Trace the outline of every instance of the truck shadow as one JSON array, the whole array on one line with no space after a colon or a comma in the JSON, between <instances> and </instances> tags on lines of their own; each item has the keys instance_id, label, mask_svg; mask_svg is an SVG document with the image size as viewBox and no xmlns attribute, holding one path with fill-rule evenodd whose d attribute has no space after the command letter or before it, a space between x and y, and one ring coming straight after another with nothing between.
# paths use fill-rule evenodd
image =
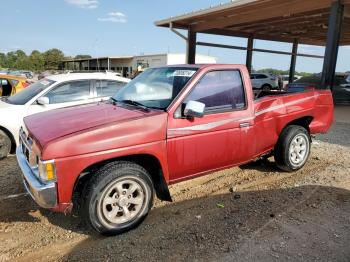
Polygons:
<instances>
[{"instance_id":1,"label":"truck shadow","mask_svg":"<svg viewBox=\"0 0 350 262\"><path fill-rule=\"evenodd\" d=\"M333 187L311 186L303 186L294 188L239 192L218 195L214 195L166 204L157 203L144 222L136 229L115 237L103 237L86 227L80 218L55 213L39 209L29 197L8 201L0 201L0 222L16 222L21 221L38 223L40 230L51 231L52 227L60 228L62 232L70 231L88 236L69 250L64 251L63 261L99 261L103 260L122 261L151 261L226 260L230 261L243 259L254 260L263 257L262 261L270 261L272 255L278 255L281 260L288 260L288 256L293 256L300 253L305 254L306 260L316 260L324 255L331 261L337 261L350 256L348 245L350 238L349 230L350 226L350 191ZM315 248L324 245L324 243L333 243L325 249ZM49 223L42 224L47 219Z\"/></svg>"},{"instance_id":2,"label":"truck shadow","mask_svg":"<svg viewBox=\"0 0 350 262\"><path fill-rule=\"evenodd\" d=\"M276 164L274 161L273 157L271 157L267 159L263 159L252 162L239 166L240 169L245 170L255 170L263 172L282 172L276 165Z\"/></svg>"},{"instance_id":3,"label":"truck shadow","mask_svg":"<svg viewBox=\"0 0 350 262\"><path fill-rule=\"evenodd\" d=\"M73 242L69 250L64 250L63 261L99 261L103 260L132 261L148 261L229 260L250 260L270 261L278 256L279 260L288 260L290 255L295 260L311 260L346 261L350 256L348 245L350 241L350 191L333 187L304 186L292 188L237 192L230 193L227 187L227 194L213 195L165 204L158 202L147 218L138 228L119 236L104 238L85 226L79 217L55 213L41 209L28 196L24 196L0 201L0 223L6 227L12 223L22 222L33 223L38 229L49 233L55 231L62 235L72 232L74 236L79 235L86 239ZM5 177L17 171L12 169L7 174L3 172L5 194L16 194L15 189L23 190L21 179L9 180ZM277 171L273 160L247 164L241 168L254 169L266 172ZM42 234L32 236L34 242L41 243ZM11 185L9 189L5 184L8 180ZM299 253L306 257L293 257ZM67 242L72 241L63 237Z\"/></svg>"},{"instance_id":4,"label":"truck shadow","mask_svg":"<svg viewBox=\"0 0 350 262\"><path fill-rule=\"evenodd\" d=\"M191 261L226 260L231 261L244 258L249 261L260 258L264 261L270 261L275 253L281 260L288 260L287 256L296 256L299 252L309 259L314 260L325 255L333 262L350 256L347 244L350 239L350 234L344 231L344 227L350 228L350 191L338 188L315 186L306 186L296 188L260 191L244 192L218 195L172 203L163 207L153 209L145 221L138 228L118 236L106 238L94 235L81 242L68 254L62 259L66 261L104 260L121 261ZM325 242L335 244L326 250L315 248ZM57 223L57 218L50 222Z\"/></svg>"}]
</instances>

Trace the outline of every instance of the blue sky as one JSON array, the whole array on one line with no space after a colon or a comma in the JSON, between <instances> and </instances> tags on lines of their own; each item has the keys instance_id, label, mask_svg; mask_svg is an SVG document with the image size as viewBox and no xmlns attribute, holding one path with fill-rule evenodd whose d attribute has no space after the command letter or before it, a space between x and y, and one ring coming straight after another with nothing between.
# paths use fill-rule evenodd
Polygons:
<instances>
[{"instance_id":1,"label":"blue sky","mask_svg":"<svg viewBox=\"0 0 350 262\"><path fill-rule=\"evenodd\" d=\"M87 54L94 56L147 54L173 52L185 52L185 42L167 29L154 27L154 21L219 4L222 0L139 0L14 0L1 0L1 16L2 25L1 29L3 37L0 46L0 52L6 52L21 49L28 53L35 49L42 51L55 47L61 49L66 55ZM257 69L266 68L289 69L290 56L286 56L258 53L254 53L253 62L253 67ZM218 58L218 62L225 63L245 63L245 52L215 48L198 47L198 53L213 55ZM297 71L320 72L322 68L322 59L298 58ZM210 42L246 46L246 39L200 35L197 40ZM337 71L350 71L350 47L342 47L340 51ZM261 41L255 41L255 47L287 51L291 50L290 44ZM310 46L300 46L300 52L323 55L324 49L320 47Z\"/></svg>"}]
</instances>

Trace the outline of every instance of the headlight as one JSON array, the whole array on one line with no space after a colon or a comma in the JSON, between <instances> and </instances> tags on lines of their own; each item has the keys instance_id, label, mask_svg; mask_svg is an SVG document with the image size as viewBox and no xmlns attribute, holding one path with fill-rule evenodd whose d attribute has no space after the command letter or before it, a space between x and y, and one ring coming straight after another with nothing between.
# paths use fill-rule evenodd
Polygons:
<instances>
[{"instance_id":1,"label":"headlight","mask_svg":"<svg viewBox=\"0 0 350 262\"><path fill-rule=\"evenodd\" d=\"M47 161L43 161L39 160L39 166L38 164L39 172L39 178L44 182L51 182L56 180L56 171L55 164L54 160Z\"/></svg>"}]
</instances>

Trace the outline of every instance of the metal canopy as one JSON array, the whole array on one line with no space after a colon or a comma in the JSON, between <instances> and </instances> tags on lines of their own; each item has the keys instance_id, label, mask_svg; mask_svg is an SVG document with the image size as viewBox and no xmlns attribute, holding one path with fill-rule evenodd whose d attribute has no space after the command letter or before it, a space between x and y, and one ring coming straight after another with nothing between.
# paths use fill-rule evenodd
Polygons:
<instances>
[{"instance_id":1,"label":"metal canopy","mask_svg":"<svg viewBox=\"0 0 350 262\"><path fill-rule=\"evenodd\" d=\"M253 52L262 52L286 55L291 55L291 60L289 78L289 82L293 82L297 56L324 58L322 74L322 87L332 89L334 85L334 79L339 45L350 45L350 0L237 0L226 4L156 22L156 26L167 27L187 41L187 63L195 64L196 45L208 46L242 50L247 50L246 63L249 72L251 72ZM235 46L201 42L197 42L197 33L243 37L248 38L247 47ZM254 48L254 39L268 40L293 43L292 52L285 52ZM298 44L320 45L326 47L324 57L298 53ZM188 31L187 38L175 29L184 29Z\"/></svg>"},{"instance_id":2,"label":"metal canopy","mask_svg":"<svg viewBox=\"0 0 350 262\"><path fill-rule=\"evenodd\" d=\"M172 27L178 29L191 29L192 32L242 37L252 37L256 39L269 40L293 43L297 39L299 44L326 45L327 39L327 35L331 6L334 0L237 0L229 3L203 10L175 17L170 18L156 22L156 26L167 27ZM340 40L340 45L350 45L350 0L342 0L341 2L345 7L342 34Z\"/></svg>"}]
</instances>

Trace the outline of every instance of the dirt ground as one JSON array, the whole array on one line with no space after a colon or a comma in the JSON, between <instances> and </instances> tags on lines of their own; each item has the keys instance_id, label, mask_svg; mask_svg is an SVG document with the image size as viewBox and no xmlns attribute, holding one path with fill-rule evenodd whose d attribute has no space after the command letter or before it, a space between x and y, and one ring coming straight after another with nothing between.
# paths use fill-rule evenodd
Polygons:
<instances>
[{"instance_id":1,"label":"dirt ground","mask_svg":"<svg viewBox=\"0 0 350 262\"><path fill-rule=\"evenodd\" d=\"M275 166L272 159L222 171L190 181L184 182L171 187L171 192L174 197L174 203L156 201L155 206L144 222L136 229L120 236L106 238L88 230L78 217L57 214L41 209L25 194L14 156L0 162L0 261L170 261L350 261L350 123L340 122L333 127L334 136L320 136L312 145L312 154L306 166L296 173L281 173ZM343 139L337 138L338 133Z\"/></svg>"}]
</instances>

